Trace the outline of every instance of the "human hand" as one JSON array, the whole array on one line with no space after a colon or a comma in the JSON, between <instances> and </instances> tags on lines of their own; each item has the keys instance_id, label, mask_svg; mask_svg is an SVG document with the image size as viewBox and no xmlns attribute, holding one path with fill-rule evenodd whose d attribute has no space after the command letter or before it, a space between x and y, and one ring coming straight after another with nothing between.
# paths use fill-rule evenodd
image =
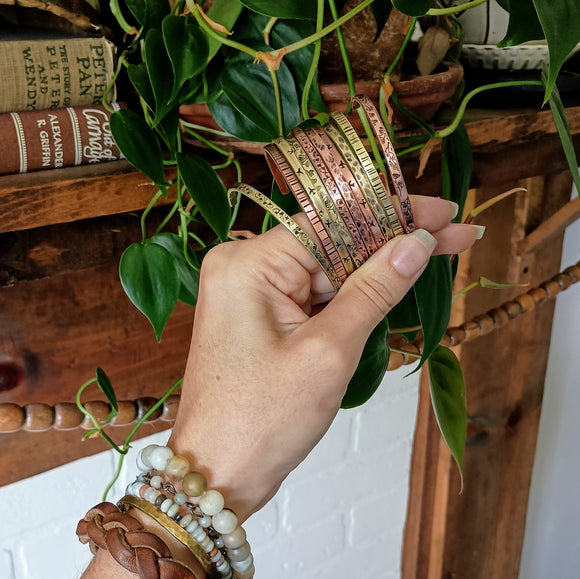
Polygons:
<instances>
[{"instance_id":1,"label":"human hand","mask_svg":"<svg viewBox=\"0 0 580 579\"><path fill-rule=\"evenodd\" d=\"M422 230L392 240L349 277L335 298L328 279L310 254L281 226L252 239L224 244L212 249L203 262L192 340L178 415L169 446L189 459L192 467L206 474L209 485L222 491L228 504L242 521L272 498L286 476L305 458L331 425L367 339L374 327L406 293L424 269L432 253L458 253L472 246L479 231L472 225L450 224L455 206L440 199L412 196L416 224ZM303 214L295 217L312 238L316 236Z\"/></svg>"}]
</instances>

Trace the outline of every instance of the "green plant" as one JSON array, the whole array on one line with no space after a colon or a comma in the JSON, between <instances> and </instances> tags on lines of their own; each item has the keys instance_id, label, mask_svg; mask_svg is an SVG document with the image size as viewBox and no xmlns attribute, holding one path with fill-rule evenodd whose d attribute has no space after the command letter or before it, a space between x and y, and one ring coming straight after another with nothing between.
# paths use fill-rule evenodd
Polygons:
<instances>
[{"instance_id":1,"label":"green plant","mask_svg":"<svg viewBox=\"0 0 580 579\"><path fill-rule=\"evenodd\" d=\"M434 140L442 140L441 191L444 198L457 202L462 210L469 185L472 164L471 147L462 119L469 100L479 92L522 84L544 85L545 101L549 101L576 184L580 186L580 178L564 110L555 87L555 79L566 56L580 39L580 7L575 0L500 0L511 16L504 47L540 37L548 40L550 63L541 79L481 86L458 100L456 117L448 127L434 128L405 108L391 90L390 80L420 17L424 26L443 23L459 42L452 45L448 57L457 58L462 33L454 14L487 1L475 0L456 8L436 0L364 0L339 18L343 3L328 0L215 0L205 12L203 2L179 0L171 7L166 0L125 0L123 7L111 0L111 10L130 41L119 57L118 75L125 71L140 99L140 114L130 110L115 112L110 122L113 135L128 160L154 182L158 189L142 216L142 240L126 249L120 264L121 281L130 299L150 321L158 341L177 300L195 306L200 264L206 251L213 245L233 238L231 232L240 204L240 195L232 209L217 171L234 164L239 182L243 179L243 166L233 153L211 142L213 137L234 137L246 141L268 142L302 122L325 122L325 106L318 90L317 73L322 37L336 32L351 96L355 95L354 80L340 26L369 6L375 16L378 37L393 6L410 17L408 29L396 59L385 68L381 85L381 115L388 126L390 102L404 112L422 131L412 142L399 137L389 125L391 138L407 147L399 150L400 157L421 149L425 163ZM342 405L353 408L369 399L381 381L389 361L388 332L400 332L412 338L421 328L425 343L418 367L429 359L433 405L441 430L461 470L466 423L463 377L453 352L438 345L448 325L452 299L452 284L458 261L436 256L413 290L372 333ZM221 130L209 129L179 120L180 105L206 103ZM146 235L146 218L160 198L166 198L171 190L177 197L151 238ZM185 135L224 158L213 165L184 146ZM376 146L363 110L357 110L370 141L376 165L384 172L384 163ZM273 187L272 198L288 212L299 211L298 205ZM207 223L214 237L201 239L195 226ZM109 392L97 375L97 381L112 403ZM92 435L105 434L97 422ZM263 228L272 225L268 215ZM120 451L128 449L128 440Z\"/></svg>"}]
</instances>

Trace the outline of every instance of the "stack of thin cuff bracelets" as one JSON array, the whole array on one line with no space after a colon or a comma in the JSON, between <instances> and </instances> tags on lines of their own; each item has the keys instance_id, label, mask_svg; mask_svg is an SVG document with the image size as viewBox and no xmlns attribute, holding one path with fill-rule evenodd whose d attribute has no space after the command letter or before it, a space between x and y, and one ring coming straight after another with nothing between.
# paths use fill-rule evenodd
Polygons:
<instances>
[{"instance_id":1,"label":"stack of thin cuff bracelets","mask_svg":"<svg viewBox=\"0 0 580 579\"><path fill-rule=\"evenodd\" d=\"M396 196L391 196L385 176L377 172L363 144L345 115L340 112L330 112L328 125L302 129L297 126L287 138L278 138L265 147L266 160L282 193L292 192L317 234L322 248L312 242L296 223L269 199L248 185L238 184L229 191L231 202L239 192L252 198L290 230L315 257L337 291L348 276L389 240L398 234L414 232L415 226L406 186L394 148L378 112L370 100L364 96L355 96L353 105L362 107L386 160Z\"/></svg>"}]
</instances>

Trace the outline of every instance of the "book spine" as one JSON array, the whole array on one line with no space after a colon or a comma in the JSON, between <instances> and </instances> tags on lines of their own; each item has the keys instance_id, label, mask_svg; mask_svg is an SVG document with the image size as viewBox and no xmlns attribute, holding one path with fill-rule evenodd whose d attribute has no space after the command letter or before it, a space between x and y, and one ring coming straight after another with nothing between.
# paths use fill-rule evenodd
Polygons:
<instances>
[{"instance_id":1,"label":"book spine","mask_svg":"<svg viewBox=\"0 0 580 579\"><path fill-rule=\"evenodd\" d=\"M0 112L26 111L100 104L108 86L114 76L114 65L115 47L111 42L103 38L66 38L49 40L10 40L0 42L0 80ZM114 91L111 91L111 100L114 100Z\"/></svg>"},{"instance_id":2,"label":"book spine","mask_svg":"<svg viewBox=\"0 0 580 579\"><path fill-rule=\"evenodd\" d=\"M110 114L102 105L14 113L0 113L0 175L61 168L69 166L91 164L122 159L123 155L115 143L110 130ZM126 105L113 103L113 109L118 110Z\"/></svg>"}]
</instances>

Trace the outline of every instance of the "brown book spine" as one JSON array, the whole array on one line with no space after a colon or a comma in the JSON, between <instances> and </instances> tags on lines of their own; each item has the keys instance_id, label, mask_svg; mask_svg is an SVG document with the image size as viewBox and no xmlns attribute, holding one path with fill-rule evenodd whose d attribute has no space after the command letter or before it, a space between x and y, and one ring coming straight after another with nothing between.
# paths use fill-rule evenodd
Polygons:
<instances>
[{"instance_id":1,"label":"brown book spine","mask_svg":"<svg viewBox=\"0 0 580 579\"><path fill-rule=\"evenodd\" d=\"M87 105L100 104L108 85L114 76L114 64L115 48L113 43L103 38L59 38L61 39L23 40L4 40L0 42L0 112L24 111ZM111 100L114 100L114 91L111 91Z\"/></svg>"},{"instance_id":2,"label":"brown book spine","mask_svg":"<svg viewBox=\"0 0 580 579\"><path fill-rule=\"evenodd\" d=\"M13 113L0 114L0 175L52 169L78 165L90 164L122 159L123 155L115 143L110 130L110 114L102 105ZM113 103L113 109L118 110L126 105Z\"/></svg>"}]
</instances>

